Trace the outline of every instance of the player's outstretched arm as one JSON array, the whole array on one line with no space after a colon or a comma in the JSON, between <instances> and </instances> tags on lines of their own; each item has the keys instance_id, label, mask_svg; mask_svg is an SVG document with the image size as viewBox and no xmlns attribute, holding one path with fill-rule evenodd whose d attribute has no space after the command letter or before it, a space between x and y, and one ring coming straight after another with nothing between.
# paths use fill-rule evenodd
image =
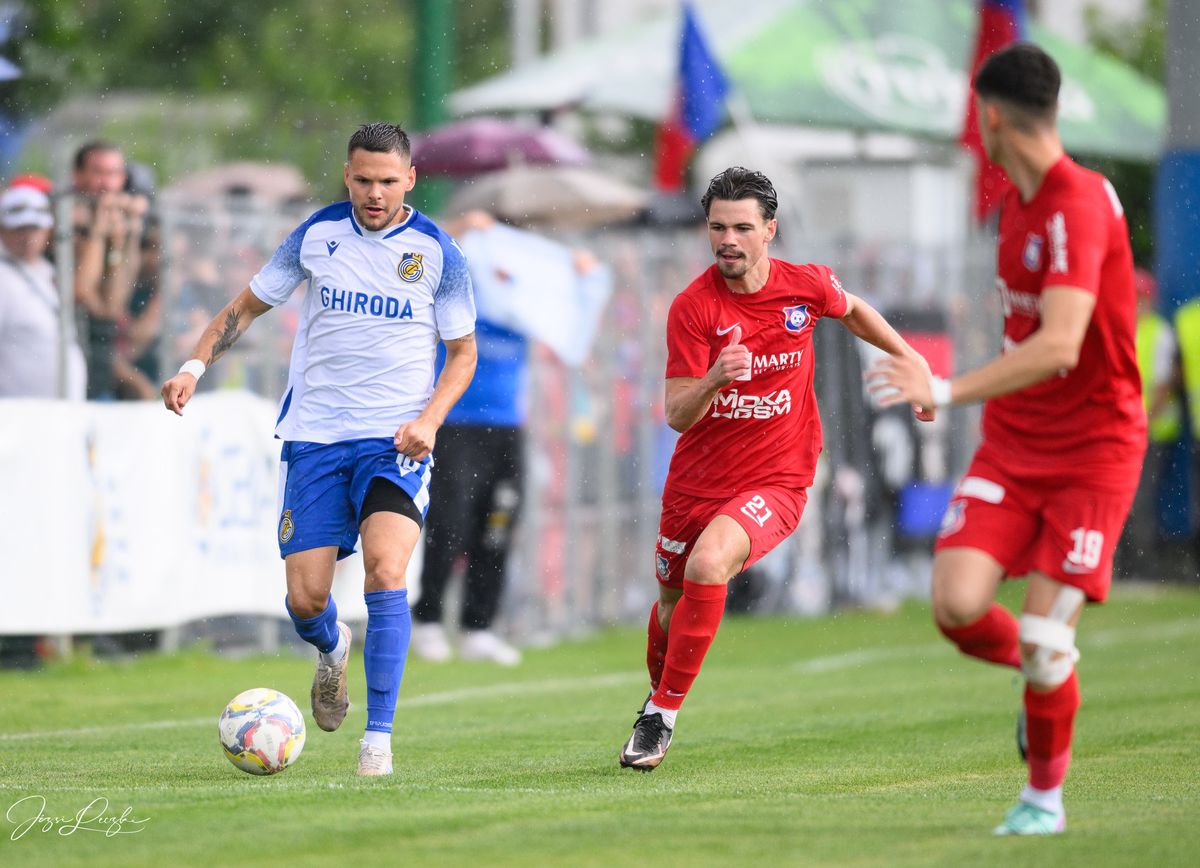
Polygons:
<instances>
[{"instance_id":1,"label":"player's outstretched arm","mask_svg":"<svg viewBox=\"0 0 1200 868\"><path fill-rule=\"evenodd\" d=\"M752 364L750 351L740 343L742 329L738 326L733 328L730 341L719 353L712 367L703 377L672 377L667 379L665 385L665 407L666 421L671 428L681 433L685 431L704 417L717 393L728 384L739 379L749 379Z\"/></svg>"},{"instance_id":2,"label":"player's outstretched arm","mask_svg":"<svg viewBox=\"0 0 1200 868\"><path fill-rule=\"evenodd\" d=\"M417 418L400 425L394 436L394 444L397 451L416 461L421 461L433 451L437 432L450 410L466 390L474 375L477 358L476 336L472 333L462 337L444 341L446 348L446 360L428 405Z\"/></svg>"},{"instance_id":3,"label":"player's outstretched arm","mask_svg":"<svg viewBox=\"0 0 1200 868\"><path fill-rule=\"evenodd\" d=\"M841 320L848 330L857 337L888 353L888 361L913 372L915 381L928 384L932 378L928 363L886 320L882 315L866 302L850 293L846 293L847 309ZM929 394L920 394L917 388L908 393L894 393L889 403L908 402L912 404L916 417L923 421L932 421L935 414L935 403Z\"/></svg>"},{"instance_id":4,"label":"player's outstretched arm","mask_svg":"<svg viewBox=\"0 0 1200 868\"><path fill-rule=\"evenodd\" d=\"M884 391L880 399L885 406L907 400L922 400L931 394L932 389L939 389L943 394L933 397L938 406L986 400L1015 392L1076 367L1095 304L1095 295L1081 288L1054 285L1042 291L1041 323L1035 332L991 362L948 381L921 375L912 365L896 359L881 360L868 375L874 392Z\"/></svg>"},{"instance_id":5,"label":"player's outstretched arm","mask_svg":"<svg viewBox=\"0 0 1200 868\"><path fill-rule=\"evenodd\" d=\"M183 408L193 395L200 375L233 345L255 319L272 308L258 297L247 287L225 307L207 326L181 371L163 384L161 392L166 408L181 416Z\"/></svg>"}]
</instances>

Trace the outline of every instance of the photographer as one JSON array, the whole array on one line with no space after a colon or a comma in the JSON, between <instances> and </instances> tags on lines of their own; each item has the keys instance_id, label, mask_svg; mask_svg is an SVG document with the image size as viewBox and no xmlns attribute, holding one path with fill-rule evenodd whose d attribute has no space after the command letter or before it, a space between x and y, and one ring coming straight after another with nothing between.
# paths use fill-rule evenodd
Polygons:
<instances>
[{"instance_id":1,"label":"photographer","mask_svg":"<svg viewBox=\"0 0 1200 868\"><path fill-rule=\"evenodd\" d=\"M125 316L139 270L144 222L149 203L144 195L125 191L128 175L123 154L116 146L105 142L91 142L79 148L74 158L73 191L76 198L75 216L75 299L86 327L86 349L88 360L88 399L111 400L117 397L116 339L121 320Z\"/></svg>"}]
</instances>

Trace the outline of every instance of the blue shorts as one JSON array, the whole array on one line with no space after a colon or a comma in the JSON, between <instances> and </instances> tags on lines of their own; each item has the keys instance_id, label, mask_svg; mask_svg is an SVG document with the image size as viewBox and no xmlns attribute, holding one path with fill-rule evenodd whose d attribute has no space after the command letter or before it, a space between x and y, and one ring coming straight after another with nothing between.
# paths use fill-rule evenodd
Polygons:
<instances>
[{"instance_id":1,"label":"blue shorts","mask_svg":"<svg viewBox=\"0 0 1200 868\"><path fill-rule=\"evenodd\" d=\"M363 502L372 481L381 478L391 481L409 496L423 519L428 511L430 482L434 463L432 455L419 462L398 453L391 438L370 438L327 444L288 440L282 446L279 489L280 493L278 538L281 556L324 546L337 546L339 561L353 553L359 537L359 518Z\"/></svg>"}]
</instances>

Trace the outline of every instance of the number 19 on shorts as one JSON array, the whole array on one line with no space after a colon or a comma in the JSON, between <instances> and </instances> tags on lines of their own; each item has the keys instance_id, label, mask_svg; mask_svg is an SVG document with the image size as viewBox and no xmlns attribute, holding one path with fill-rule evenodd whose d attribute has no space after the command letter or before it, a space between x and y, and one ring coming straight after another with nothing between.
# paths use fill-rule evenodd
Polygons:
<instances>
[{"instance_id":1,"label":"number 19 on shorts","mask_svg":"<svg viewBox=\"0 0 1200 868\"><path fill-rule=\"evenodd\" d=\"M1081 527L1072 530L1070 534L1074 547L1067 555L1067 561L1073 565L1090 569L1096 568L1099 564L1103 553L1104 537L1102 532Z\"/></svg>"}]
</instances>

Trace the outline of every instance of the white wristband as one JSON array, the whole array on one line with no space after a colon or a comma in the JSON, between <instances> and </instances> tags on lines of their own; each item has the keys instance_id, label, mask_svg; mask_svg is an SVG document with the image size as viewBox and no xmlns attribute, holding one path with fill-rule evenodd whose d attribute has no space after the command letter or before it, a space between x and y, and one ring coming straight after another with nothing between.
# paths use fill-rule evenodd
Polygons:
<instances>
[{"instance_id":1,"label":"white wristband","mask_svg":"<svg viewBox=\"0 0 1200 868\"><path fill-rule=\"evenodd\" d=\"M935 376L930 377L930 387L933 403L936 408L943 408L952 405L952 392L950 380Z\"/></svg>"},{"instance_id":2,"label":"white wristband","mask_svg":"<svg viewBox=\"0 0 1200 868\"><path fill-rule=\"evenodd\" d=\"M178 373L189 373L198 381L204 373L206 369L206 365L198 359L193 358L185 362L180 368Z\"/></svg>"}]
</instances>

